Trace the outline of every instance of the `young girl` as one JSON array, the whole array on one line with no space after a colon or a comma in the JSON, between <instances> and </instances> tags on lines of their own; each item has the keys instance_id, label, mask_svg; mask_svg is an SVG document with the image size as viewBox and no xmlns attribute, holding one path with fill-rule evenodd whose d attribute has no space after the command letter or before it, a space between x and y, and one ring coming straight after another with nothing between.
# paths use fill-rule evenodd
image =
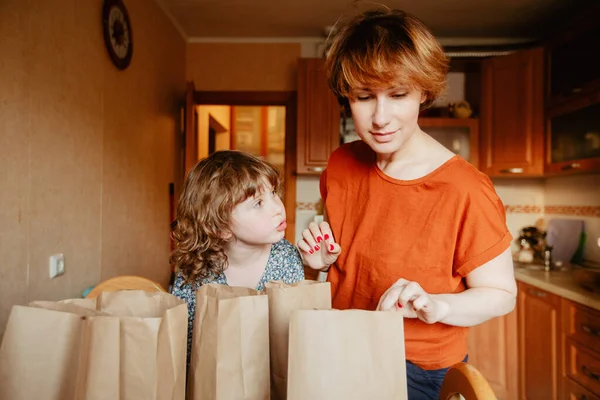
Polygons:
<instances>
[{"instance_id":1,"label":"young girl","mask_svg":"<svg viewBox=\"0 0 600 400\"><path fill-rule=\"evenodd\" d=\"M397 10L377 10L358 15L336 35L327 57L325 68L331 89L352 116L360 141L343 145L332 154L321 178L321 191L326 207L326 214L336 240L345 250L329 269L334 308L395 311L405 315L405 344L407 364L408 398L412 400L437 400L447 368L467 358L467 328L510 312L515 306L516 288L510 249L511 236L506 226L504 208L489 178L436 141L418 126L419 111L431 104L444 90L449 63L441 47L427 27L415 17ZM311 236L320 235L319 228L313 224L298 245L304 255L312 243ZM328 269L328 264L311 258L309 252L306 264L315 269Z\"/></svg>"},{"instance_id":2,"label":"young girl","mask_svg":"<svg viewBox=\"0 0 600 400\"><path fill-rule=\"evenodd\" d=\"M304 279L303 265L297 249L284 238L286 226L286 211L279 196L280 176L275 167L252 155L236 151L219 151L202 160L189 171L178 206L176 225L173 232L175 247L170 260L175 265L176 273L172 294L187 301L189 313L188 344L188 361L191 348L192 331L195 309L195 293L202 284L213 283L247 287L261 290L266 282L278 279L290 284Z\"/></svg>"}]
</instances>

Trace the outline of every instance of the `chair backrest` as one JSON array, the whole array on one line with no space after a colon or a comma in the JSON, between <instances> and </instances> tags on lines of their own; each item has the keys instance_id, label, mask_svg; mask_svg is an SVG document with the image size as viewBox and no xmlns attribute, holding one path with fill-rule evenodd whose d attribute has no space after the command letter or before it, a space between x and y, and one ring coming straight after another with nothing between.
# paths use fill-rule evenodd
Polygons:
<instances>
[{"instance_id":1,"label":"chair backrest","mask_svg":"<svg viewBox=\"0 0 600 400\"><path fill-rule=\"evenodd\" d=\"M439 400L459 399L460 395L466 400L497 400L496 396L484 376L474 367L466 363L458 363L450 368L445 377L440 391Z\"/></svg>"},{"instance_id":2,"label":"chair backrest","mask_svg":"<svg viewBox=\"0 0 600 400\"><path fill-rule=\"evenodd\" d=\"M95 298L102 292L112 292L122 290L142 290L150 292L166 291L161 285L149 279L137 276L118 276L102 282L93 288L84 298Z\"/></svg>"}]
</instances>

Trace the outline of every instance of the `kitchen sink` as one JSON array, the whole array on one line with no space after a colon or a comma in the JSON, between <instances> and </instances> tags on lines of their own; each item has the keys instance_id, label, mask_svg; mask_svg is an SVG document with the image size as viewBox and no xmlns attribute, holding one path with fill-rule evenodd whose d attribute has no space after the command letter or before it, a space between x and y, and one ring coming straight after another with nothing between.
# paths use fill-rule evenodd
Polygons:
<instances>
[{"instance_id":1,"label":"kitchen sink","mask_svg":"<svg viewBox=\"0 0 600 400\"><path fill-rule=\"evenodd\" d=\"M546 270L546 266L544 264L540 263L526 263L515 261L513 262L515 269L535 270L538 271L542 271ZM550 272L557 271L566 271L570 269L567 267L562 266L552 265L549 270Z\"/></svg>"}]
</instances>

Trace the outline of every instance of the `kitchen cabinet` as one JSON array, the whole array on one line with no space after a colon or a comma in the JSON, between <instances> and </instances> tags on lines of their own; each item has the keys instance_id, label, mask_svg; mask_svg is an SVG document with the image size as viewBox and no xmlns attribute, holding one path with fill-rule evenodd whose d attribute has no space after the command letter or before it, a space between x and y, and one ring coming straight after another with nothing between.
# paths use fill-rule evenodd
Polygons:
<instances>
[{"instance_id":1,"label":"kitchen cabinet","mask_svg":"<svg viewBox=\"0 0 600 400\"><path fill-rule=\"evenodd\" d=\"M323 59L312 59L302 58L298 60L297 119L297 175L319 175L325 169L329 156L340 145L340 114L341 108L336 98L329 88L324 70L323 69Z\"/></svg>"},{"instance_id":2,"label":"kitchen cabinet","mask_svg":"<svg viewBox=\"0 0 600 400\"><path fill-rule=\"evenodd\" d=\"M569 400L594 399L600 399L600 342L600 312L588 308L563 299L563 338L565 346L565 363L563 371L563 379L565 391L564 398Z\"/></svg>"},{"instance_id":3,"label":"kitchen cabinet","mask_svg":"<svg viewBox=\"0 0 600 400\"><path fill-rule=\"evenodd\" d=\"M600 25L597 21L600 17L600 4L595 4L588 7L582 7L580 13L565 25L557 28L556 33L549 38L546 43L546 59L548 72L546 90L546 101L549 109L600 90L600 74L598 70L598 60L600 56Z\"/></svg>"},{"instance_id":4,"label":"kitchen cabinet","mask_svg":"<svg viewBox=\"0 0 600 400\"><path fill-rule=\"evenodd\" d=\"M546 162L546 175L572 173L595 172L600 171L600 90L597 93L581 97L576 101L567 103L549 110L547 122L548 144Z\"/></svg>"},{"instance_id":5,"label":"kitchen cabinet","mask_svg":"<svg viewBox=\"0 0 600 400\"><path fill-rule=\"evenodd\" d=\"M541 177L544 172L544 147L545 131L544 108L544 53L542 47L514 52L506 56L493 57L482 62L481 135L481 170L492 177L512 176Z\"/></svg>"},{"instance_id":6,"label":"kitchen cabinet","mask_svg":"<svg viewBox=\"0 0 600 400\"><path fill-rule=\"evenodd\" d=\"M518 399L518 375L517 370L518 366L517 327L517 311L516 309L508 315L493 319L470 329L468 339L469 363L476 367L487 380L497 397L504 400Z\"/></svg>"},{"instance_id":7,"label":"kitchen cabinet","mask_svg":"<svg viewBox=\"0 0 600 400\"><path fill-rule=\"evenodd\" d=\"M518 282L518 334L520 390L520 400L557 400L562 398L562 341L561 298L551 293L520 282Z\"/></svg>"},{"instance_id":8,"label":"kitchen cabinet","mask_svg":"<svg viewBox=\"0 0 600 400\"><path fill-rule=\"evenodd\" d=\"M547 151L545 173L549 176L557 174L592 172L600 172L600 96L600 71L598 67L600 56L600 25L597 20L600 16L600 3L583 9L581 14L559 30L546 44L545 50L547 71L546 80Z\"/></svg>"}]
</instances>

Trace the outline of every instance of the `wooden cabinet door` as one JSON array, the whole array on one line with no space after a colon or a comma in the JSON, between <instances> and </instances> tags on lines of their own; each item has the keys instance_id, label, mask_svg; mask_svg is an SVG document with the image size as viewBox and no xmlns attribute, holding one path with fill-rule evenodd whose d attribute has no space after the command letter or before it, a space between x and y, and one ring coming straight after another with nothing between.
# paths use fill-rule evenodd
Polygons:
<instances>
[{"instance_id":1,"label":"wooden cabinet door","mask_svg":"<svg viewBox=\"0 0 600 400\"><path fill-rule=\"evenodd\" d=\"M493 319L470 329L468 340L469 350L469 363L476 367L486 379L495 393L497 398L506 400L518 398L518 375L517 370L518 366L517 329L517 309L505 316Z\"/></svg>"},{"instance_id":2,"label":"wooden cabinet door","mask_svg":"<svg viewBox=\"0 0 600 400\"><path fill-rule=\"evenodd\" d=\"M562 389L561 368L562 357L561 324L560 314L561 300L558 296L519 282L518 307L519 354L520 388L520 400L558 400Z\"/></svg>"},{"instance_id":3,"label":"wooden cabinet door","mask_svg":"<svg viewBox=\"0 0 600 400\"><path fill-rule=\"evenodd\" d=\"M297 139L297 173L307 175L318 175L325 169L329 156L340 145L340 106L336 98L329 88L323 66L323 59L300 59L298 63L298 102Z\"/></svg>"},{"instance_id":4,"label":"wooden cabinet door","mask_svg":"<svg viewBox=\"0 0 600 400\"><path fill-rule=\"evenodd\" d=\"M544 56L542 48L521 51L505 56L484 60L482 70L481 138L482 152L481 170L492 177L507 176L542 176L544 172L544 63Z\"/></svg>"}]
</instances>

